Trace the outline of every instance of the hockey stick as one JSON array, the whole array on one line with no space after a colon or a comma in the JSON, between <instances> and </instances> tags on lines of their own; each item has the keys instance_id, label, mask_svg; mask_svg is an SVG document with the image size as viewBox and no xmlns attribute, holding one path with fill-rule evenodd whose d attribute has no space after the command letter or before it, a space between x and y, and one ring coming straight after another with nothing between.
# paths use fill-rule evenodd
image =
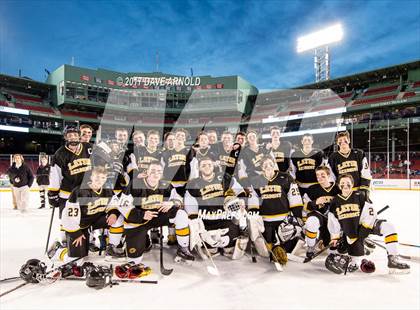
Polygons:
<instances>
[{"instance_id":1,"label":"hockey stick","mask_svg":"<svg viewBox=\"0 0 420 310\"><path fill-rule=\"evenodd\" d=\"M420 245L411 244L407 243L403 243L399 242L399 244L404 246L413 247L420 248Z\"/></svg>"},{"instance_id":2,"label":"hockey stick","mask_svg":"<svg viewBox=\"0 0 420 310\"><path fill-rule=\"evenodd\" d=\"M57 207L53 207L51 215L51 217L50 221L48 234L46 243L45 252L44 254L47 255L48 251L50 237L51 233L52 225L54 218L55 208Z\"/></svg>"},{"instance_id":3,"label":"hockey stick","mask_svg":"<svg viewBox=\"0 0 420 310\"><path fill-rule=\"evenodd\" d=\"M303 262L304 263L310 262L311 261L318 256L330 248L331 248L331 244L328 245L321 250L316 253L310 258L306 257Z\"/></svg>"},{"instance_id":4,"label":"hockey stick","mask_svg":"<svg viewBox=\"0 0 420 310\"><path fill-rule=\"evenodd\" d=\"M20 288L26 285L27 283L28 285L28 282L24 282L17 286L1 294L0 293L0 298Z\"/></svg>"},{"instance_id":5,"label":"hockey stick","mask_svg":"<svg viewBox=\"0 0 420 310\"><path fill-rule=\"evenodd\" d=\"M20 276L16 276L18 277L11 277L3 279L0 280L0 284L2 282L6 282L7 281L21 279Z\"/></svg>"},{"instance_id":6,"label":"hockey stick","mask_svg":"<svg viewBox=\"0 0 420 310\"><path fill-rule=\"evenodd\" d=\"M170 275L173 271L173 269L167 269L164 267L163 260L163 233L162 226L160 226L160 239L160 270L161 274L165 275L166 276Z\"/></svg>"},{"instance_id":7,"label":"hockey stick","mask_svg":"<svg viewBox=\"0 0 420 310\"><path fill-rule=\"evenodd\" d=\"M404 259L409 260L413 260L420 261L420 257L416 256L410 256L406 255L398 254L398 256ZM379 247L387 251L386 246L385 246L381 244L377 241L369 238L365 238L367 239Z\"/></svg>"},{"instance_id":8,"label":"hockey stick","mask_svg":"<svg viewBox=\"0 0 420 310\"><path fill-rule=\"evenodd\" d=\"M206 253L209 258L210 262L211 262L212 266L207 265L207 269L208 273L215 276L219 276L220 274L218 269L214 262L214 261L211 254L208 249L204 241L202 241L202 244L205 249Z\"/></svg>"},{"instance_id":9,"label":"hockey stick","mask_svg":"<svg viewBox=\"0 0 420 310\"><path fill-rule=\"evenodd\" d=\"M253 263L257 263L256 254L255 256L254 249L254 245L252 241L250 242L250 246L251 258Z\"/></svg>"},{"instance_id":10,"label":"hockey stick","mask_svg":"<svg viewBox=\"0 0 420 310\"><path fill-rule=\"evenodd\" d=\"M268 246L268 244L261 232L259 230L259 236L256 238L262 238L263 242L264 240L264 245L265 245L268 251L273 259L273 263L275 267L278 272L282 272L283 270L282 266L279 262L277 258L272 251Z\"/></svg>"}]
</instances>

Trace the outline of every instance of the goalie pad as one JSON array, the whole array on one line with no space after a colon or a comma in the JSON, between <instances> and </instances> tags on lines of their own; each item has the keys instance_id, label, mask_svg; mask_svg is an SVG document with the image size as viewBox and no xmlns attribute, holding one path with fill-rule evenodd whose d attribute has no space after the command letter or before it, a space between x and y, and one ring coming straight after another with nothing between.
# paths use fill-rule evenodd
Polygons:
<instances>
[{"instance_id":1,"label":"goalie pad","mask_svg":"<svg viewBox=\"0 0 420 310\"><path fill-rule=\"evenodd\" d=\"M202 239L200 235L205 232L205 227L203 222L201 218L196 218L189 221L190 237L190 251L191 251L197 246L200 248L202 244Z\"/></svg>"},{"instance_id":2,"label":"goalie pad","mask_svg":"<svg viewBox=\"0 0 420 310\"><path fill-rule=\"evenodd\" d=\"M226 235L229 231L228 227L223 229L217 229L209 231L204 230L204 232L200 234L202 241L209 245L211 248L223 247L227 246L229 242L229 237L224 235Z\"/></svg>"},{"instance_id":3,"label":"goalie pad","mask_svg":"<svg viewBox=\"0 0 420 310\"><path fill-rule=\"evenodd\" d=\"M302 229L300 226L291 224L287 222L283 222L279 225L278 230L278 235L282 243L284 243L297 237L300 237L302 234Z\"/></svg>"},{"instance_id":4,"label":"goalie pad","mask_svg":"<svg viewBox=\"0 0 420 310\"><path fill-rule=\"evenodd\" d=\"M265 229L264 227L264 223L261 217L257 217L253 216L255 217L249 217L248 222L249 236L251 240L254 244L257 252L260 256L267 257L269 257L269 253L267 249L265 240L262 234L263 233Z\"/></svg>"},{"instance_id":5,"label":"goalie pad","mask_svg":"<svg viewBox=\"0 0 420 310\"><path fill-rule=\"evenodd\" d=\"M232 260L236 260L242 258L244 255L248 244L249 238L250 237L244 236L239 236L236 240L236 241L232 255Z\"/></svg>"}]
</instances>

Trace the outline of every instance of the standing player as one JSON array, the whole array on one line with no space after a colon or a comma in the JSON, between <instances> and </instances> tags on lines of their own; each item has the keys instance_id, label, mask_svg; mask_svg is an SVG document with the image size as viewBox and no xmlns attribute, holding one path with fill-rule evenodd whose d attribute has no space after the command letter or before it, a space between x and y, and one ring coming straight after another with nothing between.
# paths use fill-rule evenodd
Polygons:
<instances>
[{"instance_id":1,"label":"standing player","mask_svg":"<svg viewBox=\"0 0 420 310\"><path fill-rule=\"evenodd\" d=\"M216 145L218 143L218 139L217 132L214 130L208 130L207 133L209 140L209 144L212 145Z\"/></svg>"},{"instance_id":2,"label":"standing player","mask_svg":"<svg viewBox=\"0 0 420 310\"><path fill-rule=\"evenodd\" d=\"M267 154L267 150L262 146L258 145L258 137L257 132L252 130L247 133L246 137L248 142L248 146L247 146L241 150L239 164L240 165L239 176L240 179L247 177L253 177L262 174L261 167L261 159Z\"/></svg>"},{"instance_id":3,"label":"standing player","mask_svg":"<svg viewBox=\"0 0 420 310\"><path fill-rule=\"evenodd\" d=\"M397 248L398 242L397 234L393 225L385 220L378 219L372 204L367 200L366 196L358 191L353 190L354 184L353 177L349 174L342 174L338 180L338 185L341 191L331 202L330 209L328 216L328 228L330 232L333 246L335 246L342 233L343 239L348 245L348 252L350 257L337 254L331 254L327 257L326 266L329 270L337 273L341 273L348 269L348 271L356 271L360 260L364 254L364 239L370 234L384 236L386 249L388 254L388 266L390 273L409 272L410 266L399 261ZM361 261L360 268L363 272L370 273L375 270L375 264L365 259Z\"/></svg>"},{"instance_id":4,"label":"standing player","mask_svg":"<svg viewBox=\"0 0 420 310\"><path fill-rule=\"evenodd\" d=\"M60 147L53 156L52 160L52 164L50 172L50 186L48 190L49 204L55 208L59 207L59 218L62 219L62 212L65 206L65 204L74 188L81 185L84 177L85 173L91 170L91 162L90 158L92 151L92 147L90 143L80 142L80 133L78 128L74 126L67 126L64 131L65 146ZM61 239L65 244L65 232L61 228Z\"/></svg>"},{"instance_id":5,"label":"standing player","mask_svg":"<svg viewBox=\"0 0 420 310\"><path fill-rule=\"evenodd\" d=\"M340 149L330 155L328 162L335 177L336 178L344 174L349 174L353 177L355 190L360 189L366 196L369 200L369 193L371 177L371 174L368 162L362 150L358 149L350 149L350 136L348 131L337 133L336 143Z\"/></svg>"},{"instance_id":6,"label":"standing player","mask_svg":"<svg viewBox=\"0 0 420 310\"><path fill-rule=\"evenodd\" d=\"M172 150L174 147L175 136L174 133L170 132L166 132L164 136L164 142L163 151L170 150Z\"/></svg>"},{"instance_id":7,"label":"standing player","mask_svg":"<svg viewBox=\"0 0 420 310\"><path fill-rule=\"evenodd\" d=\"M326 164L323 151L313 148L313 136L307 133L303 135L301 140L302 148L293 152L291 156L291 172L292 177L294 177L299 189L302 196L305 194L307 188L312 185L317 183L317 177L315 171L317 167L321 166L321 164Z\"/></svg>"},{"instance_id":8,"label":"standing player","mask_svg":"<svg viewBox=\"0 0 420 310\"><path fill-rule=\"evenodd\" d=\"M304 211L307 215L307 219L305 225L305 233L306 237L305 240L308 247L306 255L308 258L312 258L315 253L315 247L317 240L321 240L324 246L330 243L330 235L327 226L327 218L330 206L330 203L335 196L339 194L340 191L334 182L330 182L330 169L326 166L321 166L315 169L316 171L317 184L312 185L306 189L306 193L303 195L304 207Z\"/></svg>"},{"instance_id":9,"label":"standing player","mask_svg":"<svg viewBox=\"0 0 420 310\"><path fill-rule=\"evenodd\" d=\"M160 136L158 131L154 130L149 130L147 134L147 146L143 147L135 147L134 154L136 158L137 164L139 171L138 178L146 177L146 172L148 167L152 162L156 162L160 163L162 158L162 151L158 148L159 144Z\"/></svg>"},{"instance_id":10,"label":"standing player","mask_svg":"<svg viewBox=\"0 0 420 310\"><path fill-rule=\"evenodd\" d=\"M40 205L39 209L45 208L46 200L46 196L48 193L49 178L50 172L50 166L48 163L48 159L46 155L41 155L40 162L41 160L41 164L38 168L36 172L36 180L38 185L40 197L41 207Z\"/></svg>"},{"instance_id":11,"label":"standing player","mask_svg":"<svg viewBox=\"0 0 420 310\"><path fill-rule=\"evenodd\" d=\"M292 145L287 141L281 141L280 137L281 135L281 130L278 126L274 126L270 128L271 142L266 145L267 150L269 150L275 158L277 166L277 170L284 173L289 171L290 165L290 161L292 149Z\"/></svg>"},{"instance_id":12,"label":"standing player","mask_svg":"<svg viewBox=\"0 0 420 310\"><path fill-rule=\"evenodd\" d=\"M146 178L140 179L134 179L127 190L122 195L118 209L125 218L124 228L126 237L127 254L130 261L128 265L118 266L118 273L125 271L128 272L134 268L146 270L141 264L144 251L145 253L147 231L152 228L174 224L178 245L177 256L177 260L193 261L194 257L189 251L189 235L188 216L186 212L181 209L182 201L175 189L171 186L169 182L162 181L163 169L161 164L153 162L149 165Z\"/></svg>"},{"instance_id":13,"label":"standing player","mask_svg":"<svg viewBox=\"0 0 420 310\"><path fill-rule=\"evenodd\" d=\"M237 171L235 169L237 165L238 161L238 157L240 153L241 147L238 143L233 144L233 134L228 131L223 132L221 137L222 141L215 150L217 157L216 163L219 167L221 173L229 174L232 178Z\"/></svg>"},{"instance_id":14,"label":"standing player","mask_svg":"<svg viewBox=\"0 0 420 310\"><path fill-rule=\"evenodd\" d=\"M144 131L139 130L135 130L132 135L133 145L134 143L134 148L139 147L144 147L145 145L145 136L143 132Z\"/></svg>"},{"instance_id":15,"label":"standing player","mask_svg":"<svg viewBox=\"0 0 420 310\"><path fill-rule=\"evenodd\" d=\"M215 161L217 157L213 149L209 144L209 140L207 134L204 132L200 132L198 135L198 142L197 144L193 146L194 153L193 157L194 156L193 160L191 164L192 168L191 174L191 178L197 178L199 175L199 169L198 164L201 159L205 157L208 157Z\"/></svg>"},{"instance_id":16,"label":"standing player","mask_svg":"<svg viewBox=\"0 0 420 310\"><path fill-rule=\"evenodd\" d=\"M105 167L97 166L92 169L89 182L86 187L76 186L72 192L64 207L62 218L62 226L66 233L67 243L67 247L63 247L58 241L52 245L48 252L49 259L56 258L60 260L69 261L79 257L84 257L88 255L89 247L90 231L101 228L105 229L114 224L119 216L118 205L118 199L113 193L112 189L105 189L104 185L107 179L107 172Z\"/></svg>"},{"instance_id":17,"label":"standing player","mask_svg":"<svg viewBox=\"0 0 420 310\"><path fill-rule=\"evenodd\" d=\"M93 133L93 129L90 125L84 124L83 123L80 127L80 131L81 135L80 141L83 142L90 143L90 141L92 137Z\"/></svg>"}]
</instances>

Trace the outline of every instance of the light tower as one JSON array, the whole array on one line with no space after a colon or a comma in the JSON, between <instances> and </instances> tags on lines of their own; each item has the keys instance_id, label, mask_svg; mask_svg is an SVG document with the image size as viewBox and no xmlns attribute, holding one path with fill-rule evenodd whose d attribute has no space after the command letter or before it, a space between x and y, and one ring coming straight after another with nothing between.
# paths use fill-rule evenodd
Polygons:
<instances>
[{"instance_id":1,"label":"light tower","mask_svg":"<svg viewBox=\"0 0 420 310\"><path fill-rule=\"evenodd\" d=\"M312 33L298 38L297 41L297 52L300 53L310 50L314 51L314 65L316 81L317 82L325 80L329 80L330 76L330 65L329 44L341 41L343 36L343 29L341 24L337 24Z\"/></svg>"}]
</instances>

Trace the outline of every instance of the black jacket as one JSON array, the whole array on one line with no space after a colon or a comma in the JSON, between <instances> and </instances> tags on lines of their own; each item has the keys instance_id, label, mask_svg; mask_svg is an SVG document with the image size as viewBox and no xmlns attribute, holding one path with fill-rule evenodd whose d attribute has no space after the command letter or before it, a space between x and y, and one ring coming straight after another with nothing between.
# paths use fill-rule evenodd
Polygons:
<instances>
[{"instance_id":1,"label":"black jacket","mask_svg":"<svg viewBox=\"0 0 420 310\"><path fill-rule=\"evenodd\" d=\"M18 168L16 166L14 162L13 164L7 171L7 173L10 179L11 184L15 187L22 187L27 185L27 186L31 187L34 180L34 177L29 167L24 163Z\"/></svg>"},{"instance_id":2,"label":"black jacket","mask_svg":"<svg viewBox=\"0 0 420 310\"><path fill-rule=\"evenodd\" d=\"M36 173L36 180L38 185L49 185L50 166L48 164L45 166L40 165L37 170Z\"/></svg>"}]
</instances>

